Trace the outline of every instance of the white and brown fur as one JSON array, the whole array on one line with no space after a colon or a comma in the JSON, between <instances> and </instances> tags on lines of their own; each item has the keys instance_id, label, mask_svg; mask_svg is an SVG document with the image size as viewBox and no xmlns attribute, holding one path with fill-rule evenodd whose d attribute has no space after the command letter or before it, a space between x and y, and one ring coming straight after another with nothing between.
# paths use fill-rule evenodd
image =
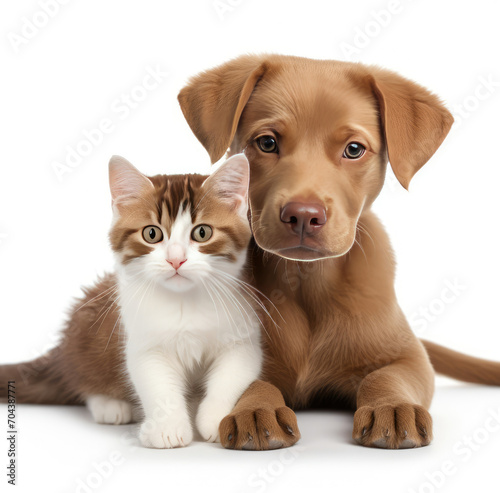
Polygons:
<instances>
[{"instance_id":1,"label":"white and brown fur","mask_svg":"<svg viewBox=\"0 0 500 493\"><path fill-rule=\"evenodd\" d=\"M255 286L275 304L267 307L280 326L267 322L263 332L264 360L262 379L252 384L220 426L220 438L224 447L264 449L295 444L300 435L293 410L341 402L355 409L353 439L364 446L402 448L427 445L432 439L432 419L428 412L434 389L434 371L470 382L500 385L500 364L467 356L415 338L397 302L393 286L395 263L388 236L370 207L382 188L388 159L400 183L406 188L414 174L430 159L452 126L453 118L437 97L419 85L389 71L359 64L273 55L245 55L194 77L179 95L179 103L190 126L215 163L229 149L231 154L244 151L250 162L250 191L251 223L255 244L251 251ZM75 402L88 393L117 392L113 384L121 378L117 335L113 336L107 354L101 352L112 326L99 335L100 343L86 351L85 338L75 325L49 357L41 360L39 369L19 392L27 402ZM324 206L327 220L316 234L304 239L294 235L289 223L281 221L280 212L289 201L298 199ZM346 160L342 151L353 140L363 143L368 151L356 162ZM272 135L278 141L279 153L263 153L256 143L261 135ZM1 382L34 364L6 366L0 369ZM72 357L80 373L64 381ZM90 297L103 291L98 288Z\"/></svg>"},{"instance_id":2,"label":"white and brown fur","mask_svg":"<svg viewBox=\"0 0 500 493\"><path fill-rule=\"evenodd\" d=\"M205 441L217 441L220 422L232 409L243 392L260 374L262 358L260 339L259 302L252 288L248 286L247 251L251 236L247 216L249 168L246 158L240 155L230 159L210 176L188 175L146 177L123 158L113 157L110 163L110 179L114 216L109 238L116 260L116 272L105 276L92 287L84 289L85 296L74 305L59 345L43 358L27 364L1 367L2 376L17 383L17 402L86 403L97 423L125 424L143 413L140 438L143 445L156 448L170 448L189 444L193 437L188 397L203 397L196 413L196 427ZM196 241L192 232L200 225L212 232L206 241ZM153 227L162 232L160 241L149 243L144 236ZM182 263L174 263L175 256L181 254Z\"/></svg>"}]
</instances>

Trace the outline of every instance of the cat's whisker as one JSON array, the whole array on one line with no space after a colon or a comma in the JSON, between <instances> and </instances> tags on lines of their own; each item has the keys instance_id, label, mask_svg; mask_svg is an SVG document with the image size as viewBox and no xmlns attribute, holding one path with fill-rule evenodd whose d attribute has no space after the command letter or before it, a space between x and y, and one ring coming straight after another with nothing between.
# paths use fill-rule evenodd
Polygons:
<instances>
[{"instance_id":1,"label":"cat's whisker","mask_svg":"<svg viewBox=\"0 0 500 493\"><path fill-rule=\"evenodd\" d=\"M213 283L213 279L210 279L209 283L208 283L212 287L214 295L219 299L222 308L228 322L231 326L235 325L234 319L233 321L231 316L230 318L230 313L228 308L225 303L223 297L219 291L220 291L220 287L219 287ZM235 340L234 342L233 340L233 347L236 343ZM220 328L220 324L217 326Z\"/></svg>"},{"instance_id":2,"label":"cat's whisker","mask_svg":"<svg viewBox=\"0 0 500 493\"><path fill-rule=\"evenodd\" d=\"M245 286L250 290L258 295L262 296L264 298L272 305L275 310L279 312L277 308L271 300L263 293L252 285L224 271L220 270L217 272L233 280L239 284L241 284Z\"/></svg>"},{"instance_id":3,"label":"cat's whisker","mask_svg":"<svg viewBox=\"0 0 500 493\"><path fill-rule=\"evenodd\" d=\"M252 311L259 324L268 337L270 337L270 335L265 326L265 325L261 319L261 318L254 307L250 304L247 298L241 292L239 293L248 305ZM220 279L220 281L224 281L230 284L230 280L226 279ZM258 304L259 300L255 300L255 298L253 298ZM248 295L250 293L244 292ZM271 317L270 317L273 322L274 325L274 322ZM279 327L275 324L278 329ZM279 330L278 333L280 335Z\"/></svg>"},{"instance_id":4,"label":"cat's whisker","mask_svg":"<svg viewBox=\"0 0 500 493\"><path fill-rule=\"evenodd\" d=\"M97 315L99 318L99 316L106 308L110 302L113 303L114 299L115 299L119 289L120 288L116 285L113 290L113 291L108 294L108 298L104 303L102 307L99 311ZM110 298L113 296L115 298ZM79 308L83 308L83 305L82 307Z\"/></svg>"},{"instance_id":5,"label":"cat's whisker","mask_svg":"<svg viewBox=\"0 0 500 493\"><path fill-rule=\"evenodd\" d=\"M78 307L74 312L75 313L76 313L89 304L100 299L106 295L108 292L108 296L111 296L118 288L118 283L114 283L113 285L105 290L99 294Z\"/></svg>"},{"instance_id":6,"label":"cat's whisker","mask_svg":"<svg viewBox=\"0 0 500 493\"><path fill-rule=\"evenodd\" d=\"M239 295L250 307L251 305L246 296L245 297L246 292L242 293L241 290L242 292L243 287L235 283L231 283L230 280L223 277L214 277L214 278L217 282L224 283L225 286L228 293L229 294L233 296Z\"/></svg>"},{"instance_id":7,"label":"cat's whisker","mask_svg":"<svg viewBox=\"0 0 500 493\"><path fill-rule=\"evenodd\" d=\"M118 290L119 290L118 286L115 292L116 297L112 300L110 306L106 309L102 315L101 314L106 307L109 300L105 304L100 310L96 319L93 324L89 327L88 332L90 332L90 329L102 318L101 322L95 333L96 335L101 328L106 318L113 308L115 307L119 309L118 300L119 302L119 295ZM132 285L134 285L142 280L139 278L134 281Z\"/></svg>"},{"instance_id":8,"label":"cat's whisker","mask_svg":"<svg viewBox=\"0 0 500 493\"><path fill-rule=\"evenodd\" d=\"M219 312L216 304L208 285L207 285L203 279L202 277L201 279L200 279L212 302L214 306L216 312L217 320L217 325L220 326L220 321Z\"/></svg>"},{"instance_id":9,"label":"cat's whisker","mask_svg":"<svg viewBox=\"0 0 500 493\"><path fill-rule=\"evenodd\" d=\"M105 352L108 347L114 332L117 325L118 324L120 323L121 319L121 313L117 318L114 325L112 329L106 345L103 352Z\"/></svg>"},{"instance_id":10,"label":"cat's whisker","mask_svg":"<svg viewBox=\"0 0 500 493\"><path fill-rule=\"evenodd\" d=\"M252 320L250 316L243 306L239 302L233 292L234 288L229 285L229 287L222 285L224 284L219 284L221 288L226 294L228 298L233 304L242 316L244 315L243 322L244 320L246 332L249 338L250 334L248 328L248 320ZM217 283L221 283L224 281L221 279L212 279ZM239 331L238 327L236 327L238 330Z\"/></svg>"},{"instance_id":11,"label":"cat's whisker","mask_svg":"<svg viewBox=\"0 0 500 493\"><path fill-rule=\"evenodd\" d=\"M258 297L259 295L266 299L284 322L285 320L274 303L264 294L256 288L250 284L242 280L237 278L226 272L218 270L218 274L223 276L231 280L236 283L245 287L247 291L271 319L274 325L278 326L266 307L263 303Z\"/></svg>"},{"instance_id":12,"label":"cat's whisker","mask_svg":"<svg viewBox=\"0 0 500 493\"><path fill-rule=\"evenodd\" d=\"M134 281L138 278L144 276L144 266L135 261L138 259L134 259L128 264L127 268L127 272L124 272L121 273L121 277L122 277L124 281L128 281L129 282ZM128 272L132 270L135 272Z\"/></svg>"},{"instance_id":13,"label":"cat's whisker","mask_svg":"<svg viewBox=\"0 0 500 493\"><path fill-rule=\"evenodd\" d=\"M122 307L125 306L133 300L134 300L137 294L143 289L147 282L147 286L149 286L153 281L151 278L148 283L148 280L146 279L141 283L134 293L130 295L128 300L125 303L124 300L120 299L120 304ZM143 292L142 296L136 310L136 312L134 320L137 318L139 311L140 306L143 300L147 290L147 287Z\"/></svg>"},{"instance_id":14,"label":"cat's whisker","mask_svg":"<svg viewBox=\"0 0 500 493\"><path fill-rule=\"evenodd\" d=\"M146 294L153 283L153 279L151 279L147 285L139 302L137 310L136 317L142 303ZM117 325L120 322L121 318L121 313L120 315L117 319L114 325L105 347L104 352L105 352L110 342ZM134 296L135 298L135 294L139 291L139 289L135 292ZM143 285L144 286L145 283L141 284L141 289Z\"/></svg>"},{"instance_id":15,"label":"cat's whisker","mask_svg":"<svg viewBox=\"0 0 500 493\"><path fill-rule=\"evenodd\" d=\"M113 309L115 301L113 301L110 306L106 309L102 315L96 319L94 323L89 327L89 331L87 332L90 332L90 330L99 320L102 316L101 324L100 322L99 326L95 332L94 336L98 333L111 310Z\"/></svg>"},{"instance_id":16,"label":"cat's whisker","mask_svg":"<svg viewBox=\"0 0 500 493\"><path fill-rule=\"evenodd\" d=\"M224 297L219 293L217 289L215 289L214 290L214 291L217 295L222 305L229 323L233 325L234 327L235 323L234 319L231 314L229 309L225 302ZM211 282L215 281L212 277ZM218 286L214 285L215 288Z\"/></svg>"},{"instance_id":17,"label":"cat's whisker","mask_svg":"<svg viewBox=\"0 0 500 493\"><path fill-rule=\"evenodd\" d=\"M227 310L227 306L224 304L218 289L217 286L213 285L212 280L213 279L207 279L207 286L211 286L212 292L219 302L224 314L226 319L230 323L229 315L228 314ZM219 321L219 327L220 325L220 319Z\"/></svg>"},{"instance_id":18,"label":"cat's whisker","mask_svg":"<svg viewBox=\"0 0 500 493\"><path fill-rule=\"evenodd\" d=\"M225 282L228 284L229 288L233 290L242 297L242 298L248 305L254 314L256 319L259 323L266 334L269 335L263 323L255 309L252 306L240 290L234 288L227 279L219 278L219 282ZM244 312L250 322L253 318L248 313L246 309L238 302L238 304ZM247 330L248 336L250 336L249 330L247 325L245 330ZM236 295L232 295L235 299L236 299Z\"/></svg>"},{"instance_id":19,"label":"cat's whisker","mask_svg":"<svg viewBox=\"0 0 500 493\"><path fill-rule=\"evenodd\" d=\"M236 277L221 269L215 269L217 274L221 275L230 279L238 282L238 284L244 285L247 287L252 291L254 291L258 294L267 299L270 301L264 294L252 285L248 283L237 277Z\"/></svg>"},{"instance_id":20,"label":"cat's whisker","mask_svg":"<svg viewBox=\"0 0 500 493\"><path fill-rule=\"evenodd\" d=\"M252 299L257 303L270 319L273 324L278 329L278 334L281 338L281 336L280 332L281 328L274 320L270 314L265 307L261 304L260 300L257 299L250 294L252 293L245 293L252 297ZM269 337L269 334L265 326L265 325L253 307L251 307L255 315L258 319L259 323L264 331ZM245 297L243 297L247 303L251 306L248 302ZM226 282L230 282L227 280L226 278Z\"/></svg>"},{"instance_id":21,"label":"cat's whisker","mask_svg":"<svg viewBox=\"0 0 500 493\"><path fill-rule=\"evenodd\" d=\"M248 318L250 318L248 314L241 304L240 304L235 295L237 292L239 295L239 291L234 289L234 287L230 285L226 287L224 284L220 284L225 280L221 279L214 278L213 280L214 282L219 284L219 285L224 291L228 297L232 302L236 301L237 305L242 309L247 317Z\"/></svg>"},{"instance_id":22,"label":"cat's whisker","mask_svg":"<svg viewBox=\"0 0 500 493\"><path fill-rule=\"evenodd\" d=\"M118 286L114 293L115 294L115 298L111 300L110 299L111 303L105 311L103 315L101 323L97 329L96 334L98 333L107 316L114 307L119 308L119 288ZM89 331L99 320L102 316L99 316L107 306L107 302L101 309L98 314L96 321L89 327ZM142 278L138 278L131 284L134 285L140 282Z\"/></svg>"},{"instance_id":23,"label":"cat's whisker","mask_svg":"<svg viewBox=\"0 0 500 493\"><path fill-rule=\"evenodd\" d=\"M98 333L104 321L116 302L116 298L112 300L111 301L109 307L107 303L105 304L104 305L98 313L96 318L94 322L89 327L87 333L90 333L91 329L101 320L101 322L95 333L96 334Z\"/></svg>"}]
</instances>

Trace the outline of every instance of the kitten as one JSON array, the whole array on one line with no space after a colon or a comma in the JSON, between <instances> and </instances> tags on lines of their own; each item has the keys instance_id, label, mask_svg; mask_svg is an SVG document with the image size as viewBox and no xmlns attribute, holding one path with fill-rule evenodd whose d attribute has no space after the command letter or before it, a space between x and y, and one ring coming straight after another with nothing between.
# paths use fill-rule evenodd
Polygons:
<instances>
[{"instance_id":1,"label":"kitten","mask_svg":"<svg viewBox=\"0 0 500 493\"><path fill-rule=\"evenodd\" d=\"M146 177L121 158L112 158L110 165L110 183L113 202L114 221L110 236L115 255L121 319L126 336L126 366L143 408L145 419L140 429L140 441L145 447L168 448L186 445L192 441L193 435L186 397L193 375L205 375L206 394L198 409L196 425L203 438L208 441L217 441L219 423L230 412L245 389L259 376L262 357L260 347L259 323L251 293L239 278L244 270L251 233L247 218L247 199L249 168L246 158L240 154L231 158L207 179L195 175ZM87 400L91 409L100 406L94 395Z\"/></svg>"},{"instance_id":2,"label":"kitten","mask_svg":"<svg viewBox=\"0 0 500 493\"><path fill-rule=\"evenodd\" d=\"M98 423L119 424L131 422L137 414L132 402L140 401L143 413L139 437L144 447L167 448L187 445L192 441L193 431L188 410L187 396L201 386L204 392L195 419L196 426L204 441L218 441L218 424L229 413L248 386L259 377L262 359L258 310L262 305L245 279L247 251L251 236L247 215L247 199L249 176L248 162L242 153L232 157L210 176L182 175L146 177L123 158L113 157L110 162L110 185L112 197L113 219L109 237L116 260L116 272L105 276L93 286L84 289L84 296L73 307L59 344L45 355L26 363L0 366L1 382L16 381L17 402L72 404L86 404Z\"/></svg>"}]
</instances>

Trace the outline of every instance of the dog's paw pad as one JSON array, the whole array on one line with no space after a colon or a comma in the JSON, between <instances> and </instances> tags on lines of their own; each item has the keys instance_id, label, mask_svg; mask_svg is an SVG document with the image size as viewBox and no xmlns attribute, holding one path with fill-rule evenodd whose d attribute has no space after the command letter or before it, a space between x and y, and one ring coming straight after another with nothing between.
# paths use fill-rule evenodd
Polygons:
<instances>
[{"instance_id":1,"label":"dog's paw pad","mask_svg":"<svg viewBox=\"0 0 500 493\"><path fill-rule=\"evenodd\" d=\"M225 417L220 424L219 431L222 445L227 448L233 449L256 450L264 450L288 447L296 443L301 437L294 412L289 407L281 407L274 410L265 408L244 410L233 413Z\"/></svg>"},{"instance_id":2,"label":"dog's paw pad","mask_svg":"<svg viewBox=\"0 0 500 493\"><path fill-rule=\"evenodd\" d=\"M395 449L414 448L428 445L432 439L432 417L422 406L404 403L396 405L384 405L375 407L363 406L357 410L354 417L353 438L359 444L371 447Z\"/></svg>"}]
</instances>

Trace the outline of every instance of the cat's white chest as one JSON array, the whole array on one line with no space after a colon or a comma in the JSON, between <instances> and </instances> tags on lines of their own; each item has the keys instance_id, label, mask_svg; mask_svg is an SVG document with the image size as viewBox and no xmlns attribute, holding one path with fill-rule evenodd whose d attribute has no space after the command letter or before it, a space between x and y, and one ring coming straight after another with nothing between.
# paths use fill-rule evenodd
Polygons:
<instances>
[{"instance_id":1,"label":"cat's white chest","mask_svg":"<svg viewBox=\"0 0 500 493\"><path fill-rule=\"evenodd\" d=\"M194 362L199 362L204 358L212 358L220 348L249 336L248 332L240 330L246 322L238 311L227 312L227 307L218 306L206 294L194 292L181 295L162 290L140 292L132 295L126 287L122 287L120 295L123 324L133 351L160 349L167 354L175 354L184 365L192 366Z\"/></svg>"}]
</instances>

